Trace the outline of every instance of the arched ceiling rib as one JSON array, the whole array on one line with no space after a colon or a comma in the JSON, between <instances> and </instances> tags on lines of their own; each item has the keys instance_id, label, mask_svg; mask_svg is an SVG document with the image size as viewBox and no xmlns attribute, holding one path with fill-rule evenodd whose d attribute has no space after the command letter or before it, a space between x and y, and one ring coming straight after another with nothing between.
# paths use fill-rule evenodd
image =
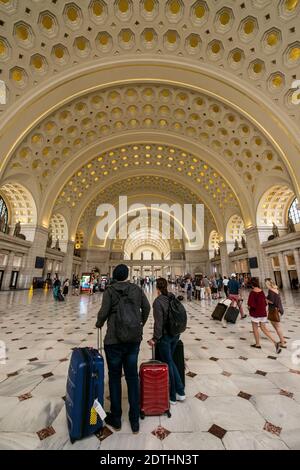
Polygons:
<instances>
[{"instance_id":1,"label":"arched ceiling rib","mask_svg":"<svg viewBox=\"0 0 300 470\"><path fill-rule=\"evenodd\" d=\"M9 106L33 88L46 82L49 78L93 61L105 62L109 57L147 56L172 57L195 63L206 62L211 68L237 76L250 87L262 90L277 105L293 117L299 116L299 110L291 104L291 85L300 62L300 45L297 29L300 5L298 0L255 0L244 2L227 1L226 6L220 2L213 2L198 0L170 0L162 3L157 0L124 0L110 1L98 0L69 2L68 0L35 2L28 0L0 0L0 11L4 21L0 28L0 56L3 79L7 82Z\"/></svg>"},{"instance_id":2,"label":"arched ceiling rib","mask_svg":"<svg viewBox=\"0 0 300 470\"><path fill-rule=\"evenodd\" d=\"M244 117L219 101L200 93L172 86L138 84L110 88L89 94L61 108L43 121L31 132L14 153L7 169L8 174L12 174L16 171L33 172L40 179L40 189L43 194L55 182L56 178L85 148L111 136L141 131L149 132L154 130L168 134L179 135L200 145L203 150L212 150L221 156L224 163L229 165L238 178L242 178L244 185L252 192L257 178L264 171L271 171L288 177L284 164L275 149L268 142L260 131Z\"/></svg>"},{"instance_id":3,"label":"arched ceiling rib","mask_svg":"<svg viewBox=\"0 0 300 470\"><path fill-rule=\"evenodd\" d=\"M199 150L193 154L225 175L240 199L246 226L256 223L255 207L251 207L253 192L261 176L279 177L299 195L299 144L296 121L288 119L299 116L300 108L291 103L291 83L296 79L300 61L300 44L296 34L300 11L300 2L296 0L252 0L240 3L229 0L224 7L223 2L169 0L162 5L158 0L108 2L96 0L82 2L14 0L0 0L0 14L4 19L0 26L0 77L5 80L8 88L8 102L0 115L5 137L2 141L3 157L0 168L7 162L4 177L13 181L15 175L34 178L39 182L40 194L36 201L44 204L39 214L39 223L47 225L56 196L71 173L78 171L84 149L95 149L87 156L89 160L99 155L99 148L111 139L122 139L125 147L133 133L140 133L140 142L149 142L145 135L156 132L170 139L181 138L187 142L182 151L188 153L188 144L197 145ZM185 185L194 178L187 174ZM123 167L124 177L129 170ZM111 175L103 175L105 181Z\"/></svg>"},{"instance_id":4,"label":"arched ceiling rib","mask_svg":"<svg viewBox=\"0 0 300 470\"><path fill-rule=\"evenodd\" d=\"M187 177L198 183L200 191L206 193L208 197L215 201L221 212L229 204L237 204L236 199L230 187L218 172L214 171L209 165L202 160L177 148L169 147L165 145L146 144L122 147L98 156L81 167L69 180L65 185L59 196L57 203L66 205L71 208L76 206L94 187L105 183L105 177L112 176L114 172L119 173L134 169L147 168L151 171L154 168L182 175L183 180Z\"/></svg>"},{"instance_id":5,"label":"arched ceiling rib","mask_svg":"<svg viewBox=\"0 0 300 470\"><path fill-rule=\"evenodd\" d=\"M119 195L128 195L128 205L138 202L147 205L153 203L167 203L171 205L176 202L182 204L186 203L193 204L203 203L199 196L181 183L166 177L149 175L147 176L136 176L117 181L98 192L94 198L90 199L87 205L82 211L78 218L72 217L71 232L80 230L89 234L93 232L96 218L96 209L100 204L108 202L117 207L118 203ZM217 226L222 230L223 222L216 208L212 213L206 204L205 209L204 218L205 227L209 225L213 227Z\"/></svg>"}]
</instances>

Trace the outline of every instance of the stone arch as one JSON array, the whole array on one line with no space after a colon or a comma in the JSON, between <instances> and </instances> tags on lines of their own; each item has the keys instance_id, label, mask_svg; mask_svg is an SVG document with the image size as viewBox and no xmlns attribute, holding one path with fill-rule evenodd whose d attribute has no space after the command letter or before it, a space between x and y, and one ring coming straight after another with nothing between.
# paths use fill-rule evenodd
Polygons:
<instances>
[{"instance_id":1,"label":"stone arch","mask_svg":"<svg viewBox=\"0 0 300 470\"><path fill-rule=\"evenodd\" d=\"M282 228L286 226L287 214L289 208L292 201L295 197L293 190L286 185L274 185L265 192L262 196L259 202L257 209L257 224L259 227L264 226L272 227L273 221L277 226Z\"/></svg>"},{"instance_id":2,"label":"stone arch","mask_svg":"<svg viewBox=\"0 0 300 470\"><path fill-rule=\"evenodd\" d=\"M170 180L170 174L168 173L157 172L144 169L142 174L140 170L128 172L126 177L121 180L117 175L107 180L105 186L100 188L95 186L87 198L81 201L80 205L73 213L73 219L72 224L70 227L70 236L72 237L76 231L77 227L90 205L96 201L99 195L102 195L102 202L112 202L106 200L106 195L110 188L117 188L117 199L120 194L120 191L124 186L127 180L143 179L148 180L147 187L151 186L152 192L156 187L155 185L157 180L162 180L169 189L171 181L173 185L173 189L171 201L178 202L176 198L178 195L178 191L175 195L173 190L176 189L190 198L186 202L181 194L180 201L182 202L203 203L210 212L212 220L214 220L219 232L223 233L223 221L217 208L213 201L203 194L199 194L199 190L191 182L189 186L176 174L172 175L172 180ZM145 186L139 186L138 195L142 195ZM164 200L166 199L166 195L165 191L158 191L158 194L163 197L164 192ZM111 200L115 203L115 193ZM131 194L131 192L127 192L125 185L125 194ZM62 206L57 205L58 210L62 207Z\"/></svg>"},{"instance_id":3,"label":"stone arch","mask_svg":"<svg viewBox=\"0 0 300 470\"><path fill-rule=\"evenodd\" d=\"M293 126L287 126L287 121L283 122L278 125L278 113L273 115L272 107L265 103L263 97L258 93L252 96L249 90L249 96L242 92L235 76L235 81L222 77L222 89L223 97L218 96L218 91L220 88L220 77L198 66L197 68L187 65L181 68L167 61L164 65L160 65L158 69L160 78L155 78L157 70L152 62L151 71L152 81L158 80L162 83L167 83L169 79L170 73L174 74L177 67L176 77L179 77L177 83L179 84L184 82L184 86L200 90L212 96L216 96L246 116L260 128L266 137L275 147L284 161L293 181L297 193L299 188L296 176L297 172L296 169L299 164L298 160L294 158L298 143L296 133ZM94 75L90 69L89 72L83 73L84 76L94 82L94 85L85 82L85 87L84 91L102 87L108 84L106 78L99 79L98 73L102 73L98 70ZM135 65L131 64L130 70L131 84L137 79L135 73L141 76L139 70L141 64ZM60 96L68 96L67 86L61 82ZM149 62L145 60L143 63L143 76L145 76L145 67L150 66ZM121 83L120 77L121 77L118 66L118 76L115 83ZM7 148L8 153L3 152L7 155L16 147L11 145L10 150ZM84 92L80 86L76 93L79 95ZM253 219L249 221L245 219L246 225L250 226ZM124 63L121 69L123 74L126 68ZM39 113L35 122L39 121L41 114ZM285 138L288 133L292 134L289 139ZM291 162L286 157L286 155L291 155ZM50 110L49 105L44 115ZM24 126L21 133L24 137ZM31 128L32 123L30 123L27 129ZM94 79L97 74L97 84ZM212 80L207 80L209 75ZM265 106L260 105L262 101ZM107 78L107 68L105 74ZM112 78L110 84L114 82ZM193 73L197 70L197 74Z\"/></svg>"},{"instance_id":4,"label":"stone arch","mask_svg":"<svg viewBox=\"0 0 300 470\"><path fill-rule=\"evenodd\" d=\"M162 240L160 232L152 229L146 229L139 232L135 233L125 241L124 246L124 255L127 255L127 259L131 259L131 255L133 255L133 259L141 259L136 256L143 250L152 251L157 257L153 259L161 259L161 254L164 253L164 259L170 259L170 253L171 249L170 244L168 240Z\"/></svg>"},{"instance_id":5,"label":"stone arch","mask_svg":"<svg viewBox=\"0 0 300 470\"><path fill-rule=\"evenodd\" d=\"M54 213L56 214L53 214L50 221L49 228L50 231L52 236L53 244L55 247L56 240L59 240L59 245L62 252L66 252L67 250L68 238L68 226L65 218L62 214L58 213Z\"/></svg>"},{"instance_id":6,"label":"stone arch","mask_svg":"<svg viewBox=\"0 0 300 470\"><path fill-rule=\"evenodd\" d=\"M297 198L294 198L292 202L289 207L288 211L288 215L292 220L294 224L300 224L300 215L299 202Z\"/></svg>"},{"instance_id":7,"label":"stone arch","mask_svg":"<svg viewBox=\"0 0 300 470\"><path fill-rule=\"evenodd\" d=\"M11 181L1 186L0 190L4 195L9 204L10 220L10 226L11 234L13 234L14 226L19 220L21 224L21 233L25 235L26 238L29 242L34 240L35 231L37 223L37 208L33 196L29 190L19 183Z\"/></svg>"},{"instance_id":8,"label":"stone arch","mask_svg":"<svg viewBox=\"0 0 300 470\"><path fill-rule=\"evenodd\" d=\"M281 231L285 231L288 215L289 208L295 196L294 192L287 184L279 183L270 187L262 194L257 207L257 225L259 230L260 240L263 241L267 240L268 236L272 234L272 230L273 222Z\"/></svg>"},{"instance_id":9,"label":"stone arch","mask_svg":"<svg viewBox=\"0 0 300 470\"><path fill-rule=\"evenodd\" d=\"M8 233L7 232L9 228L9 215L8 203L6 202L4 197L0 194L0 232L4 233Z\"/></svg>"},{"instance_id":10,"label":"stone arch","mask_svg":"<svg viewBox=\"0 0 300 470\"><path fill-rule=\"evenodd\" d=\"M240 243L242 236L244 236L244 232L245 228L244 222L241 216L237 214L231 216L227 223L226 230L226 237L227 249L229 253L233 251L235 243L235 239L236 240Z\"/></svg>"}]
</instances>

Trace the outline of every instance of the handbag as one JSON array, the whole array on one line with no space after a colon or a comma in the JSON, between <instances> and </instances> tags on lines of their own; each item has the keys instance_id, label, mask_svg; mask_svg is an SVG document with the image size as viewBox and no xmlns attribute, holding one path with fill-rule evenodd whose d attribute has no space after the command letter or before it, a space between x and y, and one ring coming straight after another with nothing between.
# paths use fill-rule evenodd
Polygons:
<instances>
[{"instance_id":1,"label":"handbag","mask_svg":"<svg viewBox=\"0 0 300 470\"><path fill-rule=\"evenodd\" d=\"M269 306L268 313L268 320L270 320L272 322L280 322L280 312L278 308L274 306Z\"/></svg>"}]
</instances>

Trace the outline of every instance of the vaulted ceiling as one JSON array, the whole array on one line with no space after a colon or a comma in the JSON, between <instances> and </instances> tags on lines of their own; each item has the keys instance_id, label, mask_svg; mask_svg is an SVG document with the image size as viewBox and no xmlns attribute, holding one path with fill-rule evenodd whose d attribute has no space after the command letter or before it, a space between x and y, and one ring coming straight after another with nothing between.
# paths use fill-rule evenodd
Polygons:
<instances>
[{"instance_id":1,"label":"vaulted ceiling","mask_svg":"<svg viewBox=\"0 0 300 470\"><path fill-rule=\"evenodd\" d=\"M292 103L292 82L300 78L300 43L299 38L300 2L296 0L193 1L123 0L83 0L79 2L46 0L0 0L0 79L6 83L7 103L0 106L0 135L2 152L0 164L1 180L6 184L22 184L30 190L36 202L39 223L48 226L52 211L69 214L78 223L83 212L98 195L111 194L111 188L129 192L141 191L141 180L146 191L147 181L140 178L159 178L161 182L153 185L159 192L162 179L171 181L168 191L191 190L197 199L204 202L216 219L227 219L235 213L242 216L246 227L256 223L256 209L262 195L273 185L282 185L299 195L300 166L299 107Z\"/></svg>"}]
</instances>

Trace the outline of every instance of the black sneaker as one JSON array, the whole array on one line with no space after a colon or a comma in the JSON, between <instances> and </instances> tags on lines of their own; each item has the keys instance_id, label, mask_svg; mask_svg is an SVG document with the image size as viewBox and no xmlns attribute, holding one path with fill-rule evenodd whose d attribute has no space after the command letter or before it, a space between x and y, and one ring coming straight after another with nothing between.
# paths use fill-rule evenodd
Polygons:
<instances>
[{"instance_id":1,"label":"black sneaker","mask_svg":"<svg viewBox=\"0 0 300 470\"><path fill-rule=\"evenodd\" d=\"M139 428L140 428L138 420L137 422L130 422L131 426L131 427L133 434L135 434L139 433Z\"/></svg>"},{"instance_id":2,"label":"black sneaker","mask_svg":"<svg viewBox=\"0 0 300 470\"><path fill-rule=\"evenodd\" d=\"M121 424L120 422L116 422L113 418L111 414L112 413L108 413L105 419L105 423L110 426L116 431L120 431L121 429Z\"/></svg>"}]
</instances>

